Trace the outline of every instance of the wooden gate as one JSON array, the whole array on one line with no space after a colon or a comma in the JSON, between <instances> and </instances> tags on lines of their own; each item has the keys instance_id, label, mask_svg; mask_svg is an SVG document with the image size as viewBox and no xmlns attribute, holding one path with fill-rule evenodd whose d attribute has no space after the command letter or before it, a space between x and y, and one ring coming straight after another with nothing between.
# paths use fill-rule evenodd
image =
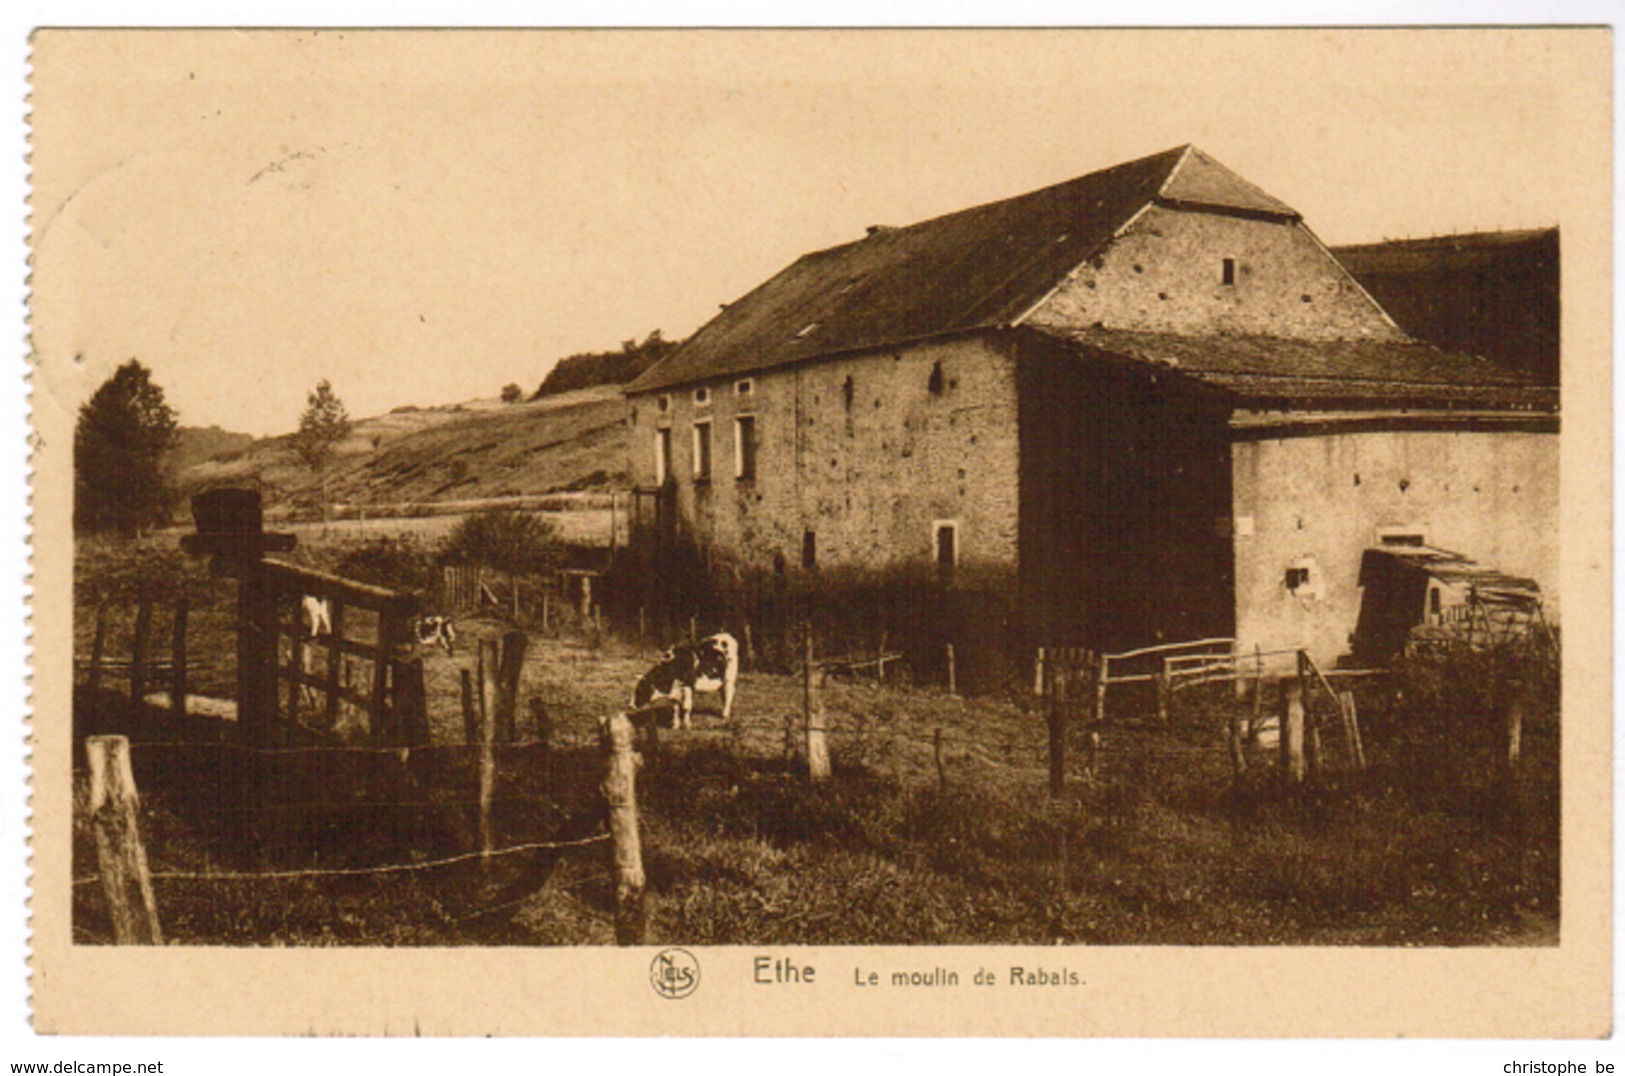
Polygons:
<instances>
[{"instance_id":1,"label":"wooden gate","mask_svg":"<svg viewBox=\"0 0 1625 1076\"><path fill-rule=\"evenodd\" d=\"M375 745L415 745L429 742L422 660L410 655L411 621L418 609L415 596L269 559L260 563L258 600L240 630L254 634L259 673L255 678L256 704L244 710L244 722L265 722L282 730L272 738L296 738L302 732L364 739ZM306 601L322 615L311 618Z\"/></svg>"}]
</instances>

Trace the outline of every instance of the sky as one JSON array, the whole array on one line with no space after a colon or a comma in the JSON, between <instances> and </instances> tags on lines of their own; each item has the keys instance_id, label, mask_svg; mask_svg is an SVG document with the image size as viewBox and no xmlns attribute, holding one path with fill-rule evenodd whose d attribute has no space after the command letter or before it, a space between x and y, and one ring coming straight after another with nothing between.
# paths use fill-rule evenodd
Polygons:
<instances>
[{"instance_id":1,"label":"sky","mask_svg":"<svg viewBox=\"0 0 1625 1076\"><path fill-rule=\"evenodd\" d=\"M46 32L35 37L33 61L33 346L47 400L70 409L131 356L151 367L183 422L262 434L291 430L316 379L327 377L354 415L495 396L508 381L532 390L558 358L660 330L679 338L804 252L854 240L872 223L904 224L1047 185L1189 141L1297 209L1327 244L1561 223L1572 202L1572 57L1552 31L1244 31L672 32Z\"/></svg>"}]
</instances>

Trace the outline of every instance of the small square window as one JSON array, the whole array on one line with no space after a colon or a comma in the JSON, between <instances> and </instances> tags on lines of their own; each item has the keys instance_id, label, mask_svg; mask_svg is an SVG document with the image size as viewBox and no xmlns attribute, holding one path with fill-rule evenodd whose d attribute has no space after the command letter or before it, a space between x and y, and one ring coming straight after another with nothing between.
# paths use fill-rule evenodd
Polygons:
<instances>
[{"instance_id":1,"label":"small square window","mask_svg":"<svg viewBox=\"0 0 1625 1076\"><path fill-rule=\"evenodd\" d=\"M742 397L752 395L754 390L754 383L752 379L744 379L736 382L735 387L736 396Z\"/></svg>"},{"instance_id":2,"label":"small square window","mask_svg":"<svg viewBox=\"0 0 1625 1076\"><path fill-rule=\"evenodd\" d=\"M1307 586L1310 576L1309 568L1303 567L1291 567L1286 569L1285 576L1285 585L1287 589L1294 592Z\"/></svg>"},{"instance_id":3,"label":"small square window","mask_svg":"<svg viewBox=\"0 0 1625 1076\"><path fill-rule=\"evenodd\" d=\"M693 398L696 405L706 405L711 401L710 388L702 386L694 390Z\"/></svg>"}]
</instances>

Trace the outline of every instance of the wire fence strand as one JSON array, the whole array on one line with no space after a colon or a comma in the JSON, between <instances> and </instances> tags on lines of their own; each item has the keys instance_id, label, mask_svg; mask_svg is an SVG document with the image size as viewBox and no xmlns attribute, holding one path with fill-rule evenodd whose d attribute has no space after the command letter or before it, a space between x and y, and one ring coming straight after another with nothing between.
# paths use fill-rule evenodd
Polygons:
<instances>
[{"instance_id":1,"label":"wire fence strand","mask_svg":"<svg viewBox=\"0 0 1625 1076\"><path fill-rule=\"evenodd\" d=\"M477 859L488 859L527 851L554 850L589 846L611 840L608 832L572 840L523 843L485 852L477 851L420 863L394 864L365 868L317 868L289 870L208 872L184 871L153 871L150 876L154 880L182 880L215 882L232 881L284 880L306 878L364 876L435 869ZM100 882L102 877L98 874L74 879L72 885L76 887Z\"/></svg>"}]
</instances>

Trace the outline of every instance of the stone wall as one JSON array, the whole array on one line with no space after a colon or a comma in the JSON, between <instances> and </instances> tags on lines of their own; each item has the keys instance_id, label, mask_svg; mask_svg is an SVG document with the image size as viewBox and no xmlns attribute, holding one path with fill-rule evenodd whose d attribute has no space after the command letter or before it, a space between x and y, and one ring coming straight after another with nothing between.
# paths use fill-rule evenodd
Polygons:
<instances>
[{"instance_id":1,"label":"stone wall","mask_svg":"<svg viewBox=\"0 0 1625 1076\"><path fill-rule=\"evenodd\" d=\"M1403 335L1303 226L1294 223L1154 207L1144 213L1106 249L1079 268L1028 317L1034 325L1130 329L1203 335L1226 332L1323 339L1334 338L1399 339ZM1232 261L1232 283L1224 283L1225 259Z\"/></svg>"},{"instance_id":2,"label":"stone wall","mask_svg":"<svg viewBox=\"0 0 1625 1076\"><path fill-rule=\"evenodd\" d=\"M931 569L935 559L934 524L955 524L960 575L967 582L1011 572L1017 555L1017 436L1014 360L1006 348L987 337L966 337L856 355L633 398L631 434L633 478L641 487L654 485L656 429L670 428L678 514L698 541L747 570L802 571L805 534L812 531L818 569ZM737 478L736 418L754 416L757 444L755 479ZM710 480L694 480L694 425L707 421L711 426L712 464ZM697 400L696 388L706 389L708 402Z\"/></svg>"},{"instance_id":3,"label":"stone wall","mask_svg":"<svg viewBox=\"0 0 1625 1076\"><path fill-rule=\"evenodd\" d=\"M1237 442L1233 447L1237 632L1243 648L1307 645L1318 661L1328 662L1345 653L1360 610L1359 568L1363 551L1379 543L1379 528L1421 535L1426 544L1458 552L1489 567L1534 578L1542 588L1549 616L1556 620L1558 599L1558 437L1556 433L1437 429L1318 434ZM1308 586L1295 593L1285 586L1288 568L1308 568Z\"/></svg>"}]
</instances>

